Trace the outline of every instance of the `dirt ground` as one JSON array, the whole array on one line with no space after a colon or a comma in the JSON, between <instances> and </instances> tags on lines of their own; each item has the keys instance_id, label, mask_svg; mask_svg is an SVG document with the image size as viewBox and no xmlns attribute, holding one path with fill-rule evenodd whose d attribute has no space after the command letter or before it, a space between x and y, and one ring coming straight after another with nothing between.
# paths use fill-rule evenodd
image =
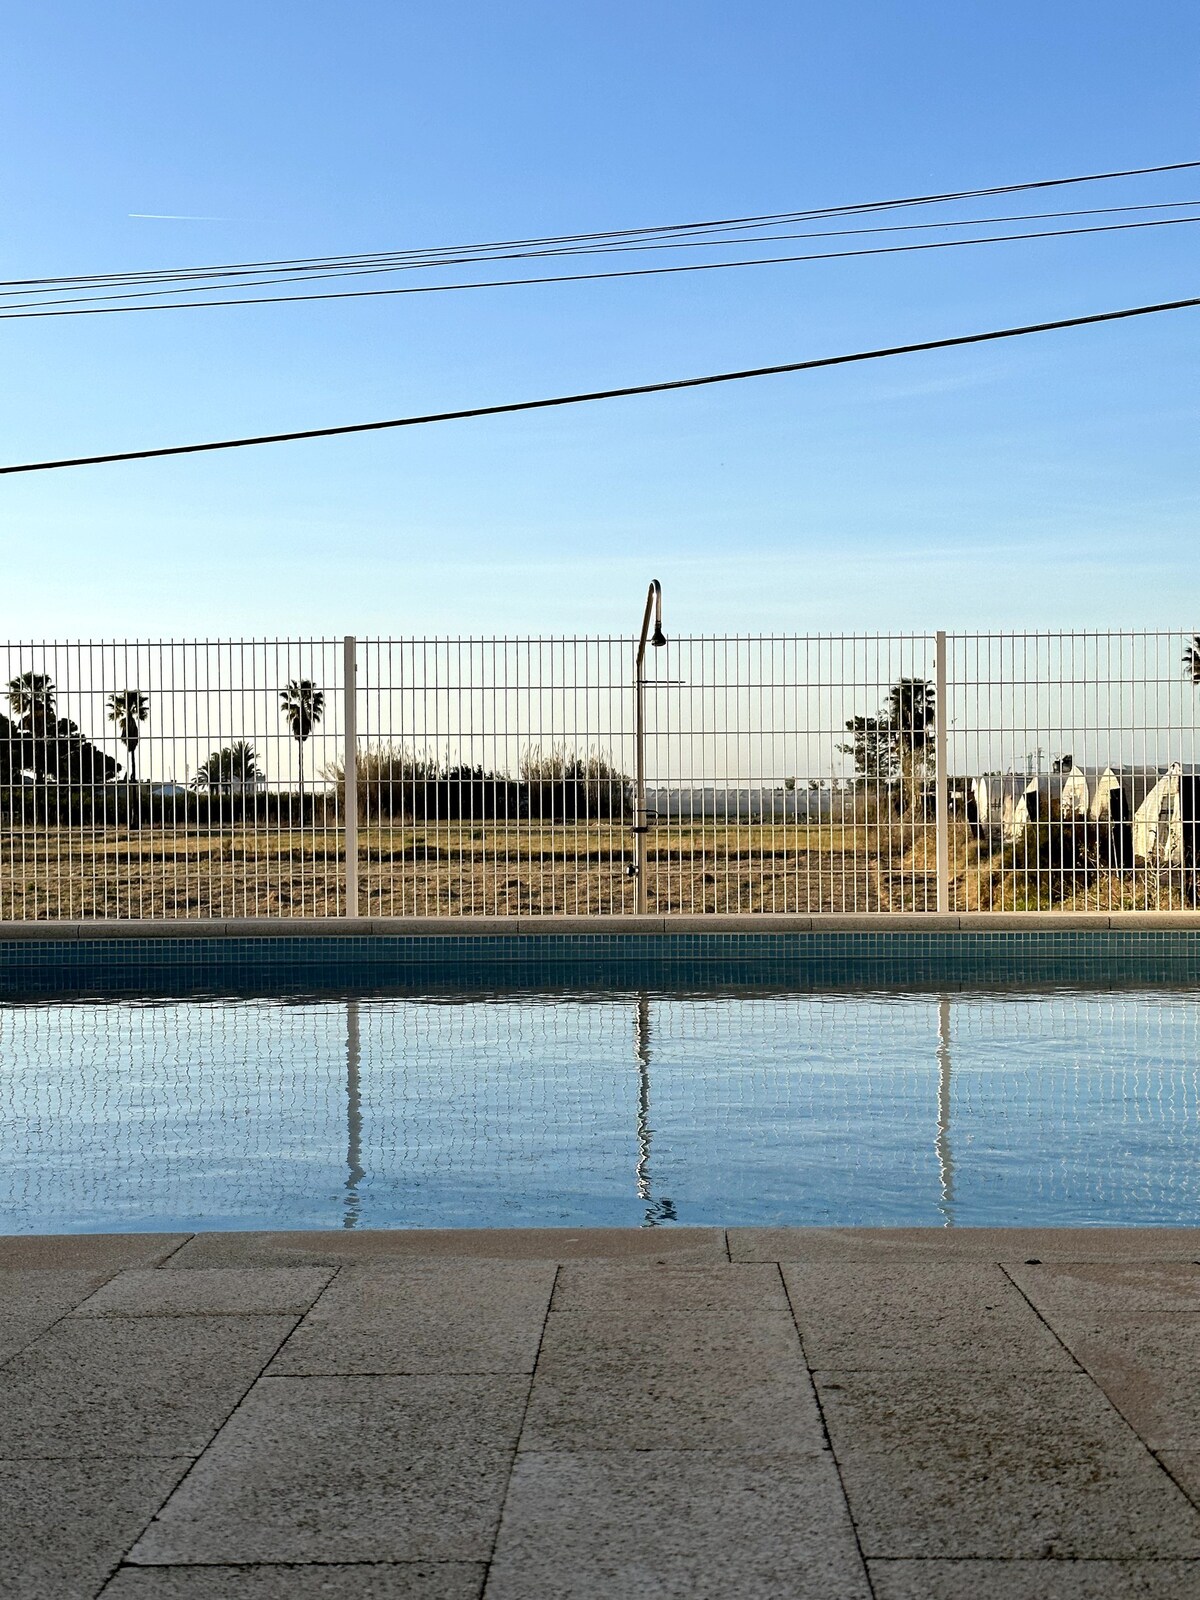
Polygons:
<instances>
[{"instance_id":1,"label":"dirt ground","mask_svg":"<svg viewBox=\"0 0 1200 1600\"><path fill-rule=\"evenodd\" d=\"M342 836L333 828L207 831L145 828L138 830L34 829L6 834L0 842L0 920L214 917L325 917L345 914ZM880 913L936 909L935 840L933 827L889 818L873 823L696 825L656 827L647 840L647 909L661 913ZM362 828L359 839L360 914L381 916L629 913L637 908L632 833L614 825L511 823ZM956 826L951 837L951 910L1052 909L1168 909L1195 903L1180 870L1119 873L1082 868L1049 872L1018 869L1002 853Z\"/></svg>"}]
</instances>

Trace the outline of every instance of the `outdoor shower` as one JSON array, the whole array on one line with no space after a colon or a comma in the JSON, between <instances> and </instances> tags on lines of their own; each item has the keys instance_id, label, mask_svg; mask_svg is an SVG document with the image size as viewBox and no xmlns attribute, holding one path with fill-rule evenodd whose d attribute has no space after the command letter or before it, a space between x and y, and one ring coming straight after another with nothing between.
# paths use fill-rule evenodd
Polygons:
<instances>
[{"instance_id":1,"label":"outdoor shower","mask_svg":"<svg viewBox=\"0 0 1200 1600\"><path fill-rule=\"evenodd\" d=\"M656 579L649 584L636 658L635 683L635 785L633 830L635 846L634 874L636 881L636 911L640 916L647 913L646 837L648 832L645 787L645 684L644 661L652 614L654 626L648 642L657 649L668 643L662 628L662 595L660 582Z\"/></svg>"}]
</instances>

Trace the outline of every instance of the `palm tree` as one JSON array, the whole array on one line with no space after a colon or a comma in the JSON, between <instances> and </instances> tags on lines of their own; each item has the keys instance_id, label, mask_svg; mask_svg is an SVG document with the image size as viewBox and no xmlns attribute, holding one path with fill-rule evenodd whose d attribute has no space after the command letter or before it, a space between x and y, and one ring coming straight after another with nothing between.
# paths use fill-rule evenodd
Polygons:
<instances>
[{"instance_id":1,"label":"palm tree","mask_svg":"<svg viewBox=\"0 0 1200 1600\"><path fill-rule=\"evenodd\" d=\"M300 819L303 823L304 775L303 745L324 714L325 694L309 679L290 680L281 696L281 709L298 746L299 772Z\"/></svg>"},{"instance_id":2,"label":"palm tree","mask_svg":"<svg viewBox=\"0 0 1200 1600\"><path fill-rule=\"evenodd\" d=\"M57 737L58 729L55 686L49 675L29 670L10 680L6 689L7 702L17 721L11 726L18 736L11 753L20 769L32 771L40 781L57 771Z\"/></svg>"},{"instance_id":3,"label":"palm tree","mask_svg":"<svg viewBox=\"0 0 1200 1600\"><path fill-rule=\"evenodd\" d=\"M1196 634L1185 648L1182 659L1183 673L1184 677L1194 684L1200 684L1200 634Z\"/></svg>"},{"instance_id":4,"label":"palm tree","mask_svg":"<svg viewBox=\"0 0 1200 1600\"><path fill-rule=\"evenodd\" d=\"M197 789L206 789L211 793L245 794L254 792L265 777L257 765L257 756L252 746L244 740L214 752L198 768L193 783Z\"/></svg>"},{"instance_id":5,"label":"palm tree","mask_svg":"<svg viewBox=\"0 0 1200 1600\"><path fill-rule=\"evenodd\" d=\"M48 675L28 671L12 679L7 686L7 700L10 707L28 731L44 734L55 716L55 685Z\"/></svg>"},{"instance_id":6,"label":"palm tree","mask_svg":"<svg viewBox=\"0 0 1200 1600\"><path fill-rule=\"evenodd\" d=\"M129 757L129 781L136 784L136 753L140 740L140 724L149 716L149 701L139 690L127 688L110 694L107 701L108 719L118 728L120 738L126 749Z\"/></svg>"}]
</instances>

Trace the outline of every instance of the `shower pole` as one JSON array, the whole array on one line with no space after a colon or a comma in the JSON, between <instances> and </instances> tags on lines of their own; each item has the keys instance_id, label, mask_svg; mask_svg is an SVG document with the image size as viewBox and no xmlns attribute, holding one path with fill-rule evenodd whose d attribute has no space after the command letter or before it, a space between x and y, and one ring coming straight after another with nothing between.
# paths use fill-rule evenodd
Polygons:
<instances>
[{"instance_id":1,"label":"shower pole","mask_svg":"<svg viewBox=\"0 0 1200 1600\"><path fill-rule=\"evenodd\" d=\"M652 613L654 618L654 629L649 641L655 649L664 646L667 642L661 626L662 600L660 583L656 578L649 585L636 659L635 678L635 785L633 830L635 847L636 910L638 915L646 915L648 907L648 890L646 870L646 836L648 832L645 787L645 684L644 661Z\"/></svg>"}]
</instances>

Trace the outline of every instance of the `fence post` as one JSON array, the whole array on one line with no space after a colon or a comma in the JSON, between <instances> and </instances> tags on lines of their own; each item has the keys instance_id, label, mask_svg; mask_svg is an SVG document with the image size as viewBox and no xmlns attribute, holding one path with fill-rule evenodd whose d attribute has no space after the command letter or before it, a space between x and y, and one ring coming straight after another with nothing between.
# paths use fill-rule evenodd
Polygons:
<instances>
[{"instance_id":1,"label":"fence post","mask_svg":"<svg viewBox=\"0 0 1200 1600\"><path fill-rule=\"evenodd\" d=\"M949 881L949 831L950 827L948 781L947 649L945 630L937 630L935 638L935 787L936 827L936 876L937 910L940 915L950 911Z\"/></svg>"},{"instance_id":2,"label":"fence post","mask_svg":"<svg viewBox=\"0 0 1200 1600\"><path fill-rule=\"evenodd\" d=\"M357 731L356 722L357 701L356 640L354 636L344 636L343 788L344 858L345 888L345 916L354 918L359 914L358 863Z\"/></svg>"}]
</instances>

